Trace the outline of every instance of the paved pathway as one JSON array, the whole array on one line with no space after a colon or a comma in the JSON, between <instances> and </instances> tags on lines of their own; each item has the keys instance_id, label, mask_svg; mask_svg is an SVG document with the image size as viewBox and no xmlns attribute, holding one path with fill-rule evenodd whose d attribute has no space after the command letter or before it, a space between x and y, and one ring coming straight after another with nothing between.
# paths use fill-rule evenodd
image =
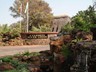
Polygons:
<instances>
[{"instance_id":1,"label":"paved pathway","mask_svg":"<svg viewBox=\"0 0 96 72\"><path fill-rule=\"evenodd\" d=\"M18 53L27 52L25 51L33 52L37 52L45 50L49 50L49 45L33 45L31 46L7 46L3 47L5 46L0 46L0 57L3 56L9 55L13 55Z\"/></svg>"}]
</instances>

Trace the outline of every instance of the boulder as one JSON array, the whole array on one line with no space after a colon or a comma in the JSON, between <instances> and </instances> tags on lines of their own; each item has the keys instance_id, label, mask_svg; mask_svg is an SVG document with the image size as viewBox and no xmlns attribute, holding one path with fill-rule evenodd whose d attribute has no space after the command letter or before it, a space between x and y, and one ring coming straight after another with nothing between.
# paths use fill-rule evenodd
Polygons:
<instances>
[{"instance_id":1,"label":"boulder","mask_svg":"<svg viewBox=\"0 0 96 72\"><path fill-rule=\"evenodd\" d=\"M0 71L11 70L15 68L10 64L8 63L1 63L0 66Z\"/></svg>"},{"instance_id":2,"label":"boulder","mask_svg":"<svg viewBox=\"0 0 96 72\"><path fill-rule=\"evenodd\" d=\"M58 53L61 52L61 51L63 44L66 44L72 41L71 35L62 35L64 36L56 37L51 37L50 40L50 44L49 42L50 46L50 49L52 53L54 52Z\"/></svg>"}]
</instances>

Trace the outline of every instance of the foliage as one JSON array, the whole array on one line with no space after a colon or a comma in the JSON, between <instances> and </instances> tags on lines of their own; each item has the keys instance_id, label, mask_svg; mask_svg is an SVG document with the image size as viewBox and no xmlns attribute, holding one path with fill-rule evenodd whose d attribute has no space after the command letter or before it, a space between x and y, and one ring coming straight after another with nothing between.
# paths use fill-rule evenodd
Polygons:
<instances>
[{"instance_id":1,"label":"foliage","mask_svg":"<svg viewBox=\"0 0 96 72\"><path fill-rule=\"evenodd\" d=\"M83 41L83 40L84 39L80 38L81 39L77 38L71 41L74 43L75 43Z\"/></svg>"},{"instance_id":2,"label":"foliage","mask_svg":"<svg viewBox=\"0 0 96 72\"><path fill-rule=\"evenodd\" d=\"M10 32L11 30L8 26L7 24L2 24L4 25L0 26L0 32L1 34L4 33Z\"/></svg>"},{"instance_id":3,"label":"foliage","mask_svg":"<svg viewBox=\"0 0 96 72\"><path fill-rule=\"evenodd\" d=\"M33 33L34 32L41 32L40 29L34 26L32 28Z\"/></svg>"},{"instance_id":4,"label":"foliage","mask_svg":"<svg viewBox=\"0 0 96 72\"><path fill-rule=\"evenodd\" d=\"M6 24L4 24L0 26L0 39L3 39L4 38L8 40L15 38L20 36L20 27L19 27L17 23L17 25L13 27L14 26L9 26Z\"/></svg>"},{"instance_id":5,"label":"foliage","mask_svg":"<svg viewBox=\"0 0 96 72\"><path fill-rule=\"evenodd\" d=\"M47 3L45 1L41 0L29 0L29 30L32 30L33 25L34 26L37 28L38 28L43 25L47 25L46 24L50 26L52 18L51 9ZM24 21L22 22L26 24L25 20L26 22L26 13L24 12L25 10L26 4L26 0L21 1L23 0L15 0L13 5L14 6L10 7L10 11L11 10L13 14L11 14L14 18L15 16L15 18L20 16L20 8L21 2L23 4L23 8L22 10L21 17L24 19L21 21Z\"/></svg>"},{"instance_id":6,"label":"foliage","mask_svg":"<svg viewBox=\"0 0 96 72\"><path fill-rule=\"evenodd\" d=\"M70 23L67 24L61 28L61 31L56 35L59 36L67 34L72 34L73 29L74 31L74 26Z\"/></svg>"},{"instance_id":7,"label":"foliage","mask_svg":"<svg viewBox=\"0 0 96 72\"><path fill-rule=\"evenodd\" d=\"M47 25L43 25L39 27L42 33L43 32L48 32L49 31L50 32L51 31L51 27Z\"/></svg>"},{"instance_id":8,"label":"foliage","mask_svg":"<svg viewBox=\"0 0 96 72\"><path fill-rule=\"evenodd\" d=\"M0 61L5 62L9 62L13 59L12 58L11 56L7 56L3 58L0 58Z\"/></svg>"},{"instance_id":9,"label":"foliage","mask_svg":"<svg viewBox=\"0 0 96 72\"><path fill-rule=\"evenodd\" d=\"M3 72L30 72L25 68L20 69L22 70L16 70L16 69L5 71Z\"/></svg>"},{"instance_id":10,"label":"foliage","mask_svg":"<svg viewBox=\"0 0 96 72\"><path fill-rule=\"evenodd\" d=\"M11 32L11 37L13 38L21 36L20 35L20 31L19 33L18 29L14 28L13 29Z\"/></svg>"},{"instance_id":11,"label":"foliage","mask_svg":"<svg viewBox=\"0 0 96 72\"><path fill-rule=\"evenodd\" d=\"M27 56L31 55L30 54L29 51L24 52L22 55Z\"/></svg>"},{"instance_id":12,"label":"foliage","mask_svg":"<svg viewBox=\"0 0 96 72\"><path fill-rule=\"evenodd\" d=\"M89 8L87 10L83 11L79 11L76 16L75 15L72 19L72 24L74 24L74 27L79 30L82 30L86 32L89 32L91 27L92 27L96 26L96 12L94 8L95 7L89 6Z\"/></svg>"},{"instance_id":13,"label":"foliage","mask_svg":"<svg viewBox=\"0 0 96 72\"><path fill-rule=\"evenodd\" d=\"M50 32L51 31L51 27L50 26L42 25L43 26L39 26L39 28L38 28L34 26L32 28L32 32Z\"/></svg>"},{"instance_id":14,"label":"foliage","mask_svg":"<svg viewBox=\"0 0 96 72\"><path fill-rule=\"evenodd\" d=\"M11 33L15 34L13 33L18 34L21 32L20 26L20 23L13 23L15 24L11 24L9 27L12 29L11 32Z\"/></svg>"},{"instance_id":15,"label":"foliage","mask_svg":"<svg viewBox=\"0 0 96 72\"><path fill-rule=\"evenodd\" d=\"M29 72L28 68L28 64L30 63L20 61L18 57L19 55L19 57L26 56L36 56L41 55L39 53L35 52L30 53L27 51L28 52L24 52L24 53L12 56L8 56L0 58L0 63L4 63L2 62L7 63L8 63L12 65L14 68L13 70L7 70L3 72Z\"/></svg>"},{"instance_id":16,"label":"foliage","mask_svg":"<svg viewBox=\"0 0 96 72\"><path fill-rule=\"evenodd\" d=\"M61 30L62 32L71 33L74 28L75 27L71 24L70 23L66 24L64 27L63 26Z\"/></svg>"},{"instance_id":17,"label":"foliage","mask_svg":"<svg viewBox=\"0 0 96 72\"><path fill-rule=\"evenodd\" d=\"M26 51L22 53L19 53L13 56L37 56L41 54L37 52L35 52L29 53L31 52L27 51Z\"/></svg>"},{"instance_id":18,"label":"foliage","mask_svg":"<svg viewBox=\"0 0 96 72\"><path fill-rule=\"evenodd\" d=\"M64 56L66 58L71 55L71 51L69 49L69 45L67 44L68 45L63 45L62 48L62 53Z\"/></svg>"},{"instance_id":19,"label":"foliage","mask_svg":"<svg viewBox=\"0 0 96 72\"><path fill-rule=\"evenodd\" d=\"M26 69L28 68L22 68L20 69L16 69L4 71L5 72L28 72L30 71Z\"/></svg>"},{"instance_id":20,"label":"foliage","mask_svg":"<svg viewBox=\"0 0 96 72\"><path fill-rule=\"evenodd\" d=\"M41 55L37 52L35 52L29 53L31 52L27 51L22 54L20 55L27 56L36 56Z\"/></svg>"}]
</instances>

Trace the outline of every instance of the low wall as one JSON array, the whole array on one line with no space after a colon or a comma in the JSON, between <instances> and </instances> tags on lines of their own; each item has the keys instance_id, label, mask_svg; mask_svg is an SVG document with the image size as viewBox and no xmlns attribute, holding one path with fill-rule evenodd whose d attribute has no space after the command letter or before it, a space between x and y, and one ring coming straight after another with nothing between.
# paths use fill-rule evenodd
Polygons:
<instances>
[{"instance_id":1,"label":"low wall","mask_svg":"<svg viewBox=\"0 0 96 72\"><path fill-rule=\"evenodd\" d=\"M24 41L23 44L26 45L48 45L50 41L50 37L57 36L57 32L33 32L31 33L21 33L21 37Z\"/></svg>"},{"instance_id":2,"label":"low wall","mask_svg":"<svg viewBox=\"0 0 96 72\"><path fill-rule=\"evenodd\" d=\"M25 40L24 40L23 44L26 45L48 45L50 41L48 40L50 39L29 39L31 40L27 39Z\"/></svg>"}]
</instances>

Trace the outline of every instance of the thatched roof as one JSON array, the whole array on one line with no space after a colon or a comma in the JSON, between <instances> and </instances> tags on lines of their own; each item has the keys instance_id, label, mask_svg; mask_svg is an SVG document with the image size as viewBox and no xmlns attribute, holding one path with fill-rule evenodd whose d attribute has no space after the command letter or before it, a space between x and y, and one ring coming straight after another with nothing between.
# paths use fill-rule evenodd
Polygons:
<instances>
[{"instance_id":1,"label":"thatched roof","mask_svg":"<svg viewBox=\"0 0 96 72\"><path fill-rule=\"evenodd\" d=\"M67 15L61 15L57 16L54 16L54 19L65 18L71 18Z\"/></svg>"}]
</instances>

